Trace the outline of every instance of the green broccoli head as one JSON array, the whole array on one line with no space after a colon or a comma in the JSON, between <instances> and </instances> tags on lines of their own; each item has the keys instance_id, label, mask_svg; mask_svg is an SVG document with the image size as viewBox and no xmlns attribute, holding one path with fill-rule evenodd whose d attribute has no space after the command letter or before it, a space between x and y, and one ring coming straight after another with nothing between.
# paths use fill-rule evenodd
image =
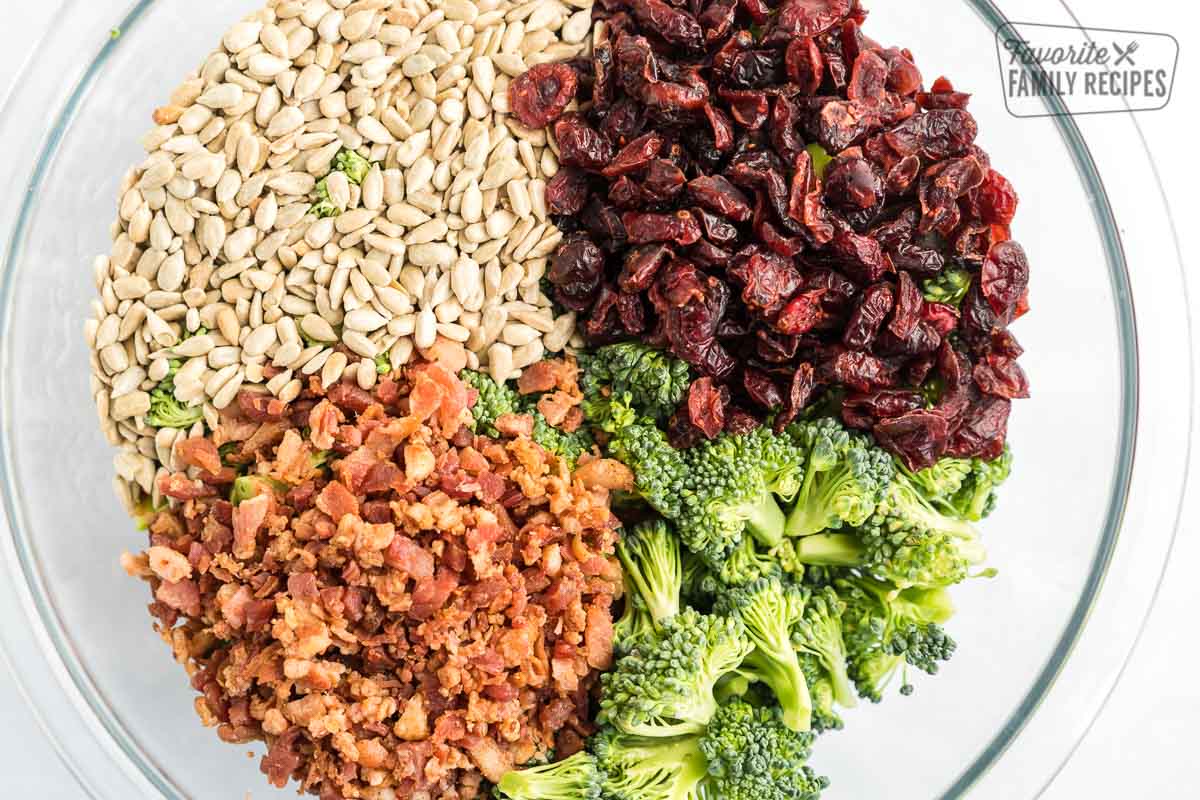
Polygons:
<instances>
[{"instance_id":1,"label":"green broccoli head","mask_svg":"<svg viewBox=\"0 0 1200 800\"><path fill-rule=\"evenodd\" d=\"M826 586L812 592L805 607L803 616L792 628L792 644L800 654L811 656L817 660L828 676L835 701L844 708L856 706L856 699L848 673L846 645L843 638L842 615L845 606L832 587Z\"/></svg>"},{"instance_id":2,"label":"green broccoli head","mask_svg":"<svg viewBox=\"0 0 1200 800\"><path fill-rule=\"evenodd\" d=\"M953 497L949 502L955 514L963 519L978 521L989 515L996 505L996 489L1007 480L1011 473L1012 461L1011 451L1006 445L1002 455L991 461L986 461L976 458L970 460L970 471Z\"/></svg>"},{"instance_id":3,"label":"green broccoli head","mask_svg":"<svg viewBox=\"0 0 1200 800\"><path fill-rule=\"evenodd\" d=\"M685 451L686 482L683 494L684 509L680 523L681 538L689 548L717 563L737 545L745 531L770 548L782 541L785 518L770 489L760 455L745 437L722 435Z\"/></svg>"},{"instance_id":4,"label":"green broccoli head","mask_svg":"<svg viewBox=\"0 0 1200 800\"><path fill-rule=\"evenodd\" d=\"M761 578L782 577L784 573L777 551L765 548L751 537L745 535L723 560L711 566L704 577L702 586L707 594L715 593L724 587L739 586L751 583Z\"/></svg>"},{"instance_id":5,"label":"green broccoli head","mask_svg":"<svg viewBox=\"0 0 1200 800\"><path fill-rule=\"evenodd\" d=\"M230 503L235 506L259 494L273 494L277 492L283 492L287 490L287 485L279 481L262 475L251 474L241 476L235 479L231 488Z\"/></svg>"},{"instance_id":6,"label":"green broccoli head","mask_svg":"<svg viewBox=\"0 0 1200 800\"><path fill-rule=\"evenodd\" d=\"M826 778L817 776L806 764L811 752L812 734L794 731L783 722L778 709L758 707L734 699L717 711L698 746L707 764L708 778L706 782L711 797L729 800L816 800L829 783Z\"/></svg>"},{"instance_id":7,"label":"green broccoli head","mask_svg":"<svg viewBox=\"0 0 1200 800\"><path fill-rule=\"evenodd\" d=\"M970 523L939 511L907 476L897 475L886 497L858 532L864 548L863 566L877 576L890 580L901 588L916 586L929 588L949 586L968 578L971 568L985 561L986 552L976 531Z\"/></svg>"},{"instance_id":8,"label":"green broccoli head","mask_svg":"<svg viewBox=\"0 0 1200 800\"><path fill-rule=\"evenodd\" d=\"M584 392L586 406L599 416L604 404L617 397L637 398L633 408L640 415L660 423L666 420L677 408L690 385L691 377L688 364L664 351L636 342L625 342L597 348L592 354L580 357L580 365L583 371L581 386Z\"/></svg>"},{"instance_id":9,"label":"green broccoli head","mask_svg":"<svg viewBox=\"0 0 1200 800\"><path fill-rule=\"evenodd\" d=\"M674 736L702 732L717 707L713 689L720 678L738 667L753 648L739 619L715 615L703 615L690 608L662 623L661 634L639 638L626 655L618 660L614 670L601 676L603 689L598 721L615 726L624 733L654 737Z\"/></svg>"},{"instance_id":10,"label":"green broccoli head","mask_svg":"<svg viewBox=\"0 0 1200 800\"><path fill-rule=\"evenodd\" d=\"M662 430L652 424L634 423L620 429L609 442L609 452L629 467L634 473L637 493L652 507L666 518L677 521L682 514L682 496L687 476L687 467L682 453L671 446Z\"/></svg>"},{"instance_id":11,"label":"green broccoli head","mask_svg":"<svg viewBox=\"0 0 1200 800\"><path fill-rule=\"evenodd\" d=\"M371 169L371 164L368 160L352 150L344 147L336 156L334 162L334 170L344 173L349 181L356 184L361 184Z\"/></svg>"},{"instance_id":12,"label":"green broccoli head","mask_svg":"<svg viewBox=\"0 0 1200 800\"><path fill-rule=\"evenodd\" d=\"M810 655L802 655L799 660L811 695L813 707L812 718L812 730L818 734L833 730L841 730L844 726L844 722L838 712L831 679L819 660Z\"/></svg>"},{"instance_id":13,"label":"green broccoli head","mask_svg":"<svg viewBox=\"0 0 1200 800\"><path fill-rule=\"evenodd\" d=\"M802 731L811 729L812 701L791 637L793 628L802 624L805 618L806 595L802 589L774 578L763 578L745 586L728 589L717 595L714 611L741 620L754 649L743 662L740 672L768 685L778 699L785 724L793 730Z\"/></svg>"},{"instance_id":14,"label":"green broccoli head","mask_svg":"<svg viewBox=\"0 0 1200 800\"><path fill-rule=\"evenodd\" d=\"M497 796L511 800L601 800L604 775L599 768L595 757L586 752L579 752L561 761L508 772L495 787Z\"/></svg>"},{"instance_id":15,"label":"green broccoli head","mask_svg":"<svg viewBox=\"0 0 1200 800\"><path fill-rule=\"evenodd\" d=\"M964 269L953 269L946 269L938 275L923 282L923 291L924 297L927 301L959 306L969 289L972 278L970 273Z\"/></svg>"},{"instance_id":16,"label":"green broccoli head","mask_svg":"<svg viewBox=\"0 0 1200 800\"><path fill-rule=\"evenodd\" d=\"M707 774L705 758L700 749L700 737L696 734L668 737L645 737L627 734L611 728L604 728L589 741L600 770L604 773L603 796L608 800L708 800L711 796L705 790L704 784Z\"/></svg>"},{"instance_id":17,"label":"green broccoli head","mask_svg":"<svg viewBox=\"0 0 1200 800\"><path fill-rule=\"evenodd\" d=\"M806 454L806 469L803 482L787 522L787 536L804 537L830 529L860 525L872 514L885 495L896 471L890 454L860 436L851 434L833 418L822 418L789 426L788 433Z\"/></svg>"},{"instance_id":18,"label":"green broccoli head","mask_svg":"<svg viewBox=\"0 0 1200 800\"><path fill-rule=\"evenodd\" d=\"M866 576L848 576L837 580L837 588L846 605L843 615L843 629L851 676L861 696L873 702L879 702L883 690L897 673L905 673L907 665L931 674L937 673L940 664L954 655L955 643L941 626L955 613L946 589L900 589L893 584ZM905 677L902 683L902 693L910 693L911 687Z\"/></svg>"}]
</instances>

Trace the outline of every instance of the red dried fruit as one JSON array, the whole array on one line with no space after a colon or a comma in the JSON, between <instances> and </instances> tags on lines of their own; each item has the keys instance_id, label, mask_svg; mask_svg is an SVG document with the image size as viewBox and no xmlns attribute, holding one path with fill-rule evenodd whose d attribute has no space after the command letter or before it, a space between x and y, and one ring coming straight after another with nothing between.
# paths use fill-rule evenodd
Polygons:
<instances>
[{"instance_id":1,"label":"red dried fruit","mask_svg":"<svg viewBox=\"0 0 1200 800\"><path fill-rule=\"evenodd\" d=\"M559 160L562 165L581 168L593 172L599 171L613 160L613 146L602 133L591 127L580 113L571 113L562 116L554 125L555 138L559 147Z\"/></svg>"},{"instance_id":2,"label":"red dried fruit","mask_svg":"<svg viewBox=\"0 0 1200 800\"><path fill-rule=\"evenodd\" d=\"M651 244L636 247L626 255L618 282L623 292L639 292L647 290L653 283L659 271L673 256L672 250L664 244Z\"/></svg>"},{"instance_id":3,"label":"red dried fruit","mask_svg":"<svg viewBox=\"0 0 1200 800\"><path fill-rule=\"evenodd\" d=\"M576 93L577 75L569 66L559 63L537 64L511 82L509 89L509 99L512 112L525 127L535 129L543 127L558 119Z\"/></svg>"},{"instance_id":4,"label":"red dried fruit","mask_svg":"<svg viewBox=\"0 0 1200 800\"><path fill-rule=\"evenodd\" d=\"M992 224L1007 225L1011 224L1018 206L1018 197L1010 182L1002 175L994 170L989 170L987 176L979 189L977 201L980 216L983 222Z\"/></svg>"},{"instance_id":5,"label":"red dried fruit","mask_svg":"<svg viewBox=\"0 0 1200 800\"><path fill-rule=\"evenodd\" d=\"M688 211L683 210L670 214L628 212L622 216L629 243L640 244L658 242L673 242L680 245L692 244L700 239L701 233L699 222Z\"/></svg>"},{"instance_id":6,"label":"red dried fruit","mask_svg":"<svg viewBox=\"0 0 1200 800\"><path fill-rule=\"evenodd\" d=\"M801 335L812 331L826 316L821 303L828 290L823 288L818 288L799 293L791 299L780 313L774 323L774 328L781 333L789 335Z\"/></svg>"},{"instance_id":7,"label":"red dried fruit","mask_svg":"<svg viewBox=\"0 0 1200 800\"><path fill-rule=\"evenodd\" d=\"M547 184L545 195L548 209L551 213L570 216L577 214L582 210L587 200L589 192L588 177L584 172L567 167L558 171Z\"/></svg>"},{"instance_id":8,"label":"red dried fruit","mask_svg":"<svg viewBox=\"0 0 1200 800\"><path fill-rule=\"evenodd\" d=\"M886 317L891 311L894 305L894 293L892 287L884 282L866 287L846 326L842 340L846 347L856 350L865 350L873 343Z\"/></svg>"},{"instance_id":9,"label":"red dried fruit","mask_svg":"<svg viewBox=\"0 0 1200 800\"><path fill-rule=\"evenodd\" d=\"M1021 348L1004 329L1028 308L1028 265L1022 250L1008 243L1017 195L975 142L978 124L965 109L967 97L942 78L926 90L908 49L884 48L864 34L860 0L721 0L600 0L609 36L588 59L574 58L560 66L573 72L581 113L557 114L555 130L562 168L547 187L547 205L566 236L547 273L557 300L582 314L584 330L597 342L633 336L669 349L726 394L724 424L707 419L702 433L682 406L669 425L671 442L688 445L717 430L748 430L771 410L797 413L818 385L846 398L841 411L849 425L879 432L900 457L918 464L935 452L992 453L1003 441L1008 400L1027 394L1027 380L1015 363ZM969 269L972 280L960 308L924 301L920 284L950 267ZM941 392L932 411L923 407L932 374Z\"/></svg>"},{"instance_id":10,"label":"red dried fruit","mask_svg":"<svg viewBox=\"0 0 1200 800\"><path fill-rule=\"evenodd\" d=\"M815 389L814 367L807 363L802 363L794 371L783 407L774 422L774 427L777 432L782 430L796 418L809 402Z\"/></svg>"},{"instance_id":11,"label":"red dried fruit","mask_svg":"<svg viewBox=\"0 0 1200 800\"><path fill-rule=\"evenodd\" d=\"M716 387L711 377L705 376L694 381L688 389L687 402L688 417L691 424L701 431L706 438L713 439L723 431L725 424L725 409L729 399L728 390L724 387Z\"/></svg>"},{"instance_id":12,"label":"red dried fruit","mask_svg":"<svg viewBox=\"0 0 1200 800\"><path fill-rule=\"evenodd\" d=\"M1017 304L1028 286L1029 268L1027 259L1022 247L1017 242L1007 241L995 245L988 254L981 267L979 280L980 290L995 315L1001 320L1011 320L1014 316Z\"/></svg>"},{"instance_id":13,"label":"red dried fruit","mask_svg":"<svg viewBox=\"0 0 1200 800\"><path fill-rule=\"evenodd\" d=\"M824 59L819 49L811 38L804 37L794 39L789 42L785 54L785 64L789 80L796 85L801 94L813 96L820 87L824 74Z\"/></svg>"},{"instance_id":14,"label":"red dried fruit","mask_svg":"<svg viewBox=\"0 0 1200 800\"><path fill-rule=\"evenodd\" d=\"M801 276L791 262L773 253L755 252L728 270L729 276L743 285L741 297L749 313L764 319L772 318L781 310L788 299L801 286Z\"/></svg>"},{"instance_id":15,"label":"red dried fruit","mask_svg":"<svg viewBox=\"0 0 1200 800\"><path fill-rule=\"evenodd\" d=\"M850 100L869 106L881 105L885 98L885 86L889 72L888 64L877 52L867 50L858 54L853 64L850 80L847 87L847 96Z\"/></svg>"},{"instance_id":16,"label":"red dried fruit","mask_svg":"<svg viewBox=\"0 0 1200 800\"><path fill-rule=\"evenodd\" d=\"M796 37L811 37L820 34L838 24L849 14L851 6L850 0L784 0L776 16L775 21L764 41L776 43L785 43Z\"/></svg>"},{"instance_id":17,"label":"red dried fruit","mask_svg":"<svg viewBox=\"0 0 1200 800\"><path fill-rule=\"evenodd\" d=\"M636 20L646 28L653 31L666 41L688 49L699 50L703 48L704 42L701 25L693 15L673 7L660 0L631 0L630 7Z\"/></svg>"},{"instance_id":18,"label":"red dried fruit","mask_svg":"<svg viewBox=\"0 0 1200 800\"><path fill-rule=\"evenodd\" d=\"M556 288L556 297L559 303L569 309L582 312L590 306L601 283L604 272L604 255L598 246L588 238L580 234L572 234L566 238L552 259L547 278Z\"/></svg>"},{"instance_id":19,"label":"red dried fruit","mask_svg":"<svg viewBox=\"0 0 1200 800\"><path fill-rule=\"evenodd\" d=\"M777 385L766 372L747 366L743 371L743 386L751 400L761 407L772 411L780 407L783 401L782 393Z\"/></svg>"},{"instance_id":20,"label":"red dried fruit","mask_svg":"<svg viewBox=\"0 0 1200 800\"><path fill-rule=\"evenodd\" d=\"M888 326L890 332L899 339L903 340L908 338L922 317L922 312L924 305L924 299L920 289L910 275L906 272L899 272L897 276L896 299L894 314ZM945 331L939 334L945 336Z\"/></svg>"},{"instance_id":21,"label":"red dried fruit","mask_svg":"<svg viewBox=\"0 0 1200 800\"><path fill-rule=\"evenodd\" d=\"M654 132L650 132L635 139L624 146L601 172L605 177L613 178L641 169L660 153L665 141L661 134Z\"/></svg>"}]
</instances>

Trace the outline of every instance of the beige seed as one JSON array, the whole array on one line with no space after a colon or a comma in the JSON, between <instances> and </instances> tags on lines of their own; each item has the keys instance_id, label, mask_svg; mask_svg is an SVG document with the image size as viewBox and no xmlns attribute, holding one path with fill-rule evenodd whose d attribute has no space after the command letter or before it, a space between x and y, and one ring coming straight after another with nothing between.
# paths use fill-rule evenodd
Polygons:
<instances>
[{"instance_id":1,"label":"beige seed","mask_svg":"<svg viewBox=\"0 0 1200 800\"><path fill-rule=\"evenodd\" d=\"M242 344L243 350L248 356L258 356L264 354L277 340L277 333L275 327L271 325L263 325L250 333Z\"/></svg>"},{"instance_id":2,"label":"beige seed","mask_svg":"<svg viewBox=\"0 0 1200 800\"><path fill-rule=\"evenodd\" d=\"M437 321L431 309L425 307L417 316L416 324L413 336L415 346L420 349L425 349L432 346L436 338L437 330Z\"/></svg>"},{"instance_id":3,"label":"beige seed","mask_svg":"<svg viewBox=\"0 0 1200 800\"><path fill-rule=\"evenodd\" d=\"M363 307L350 312L344 318L344 327L350 331L367 332L372 332L386 325L387 319L369 307Z\"/></svg>"},{"instance_id":4,"label":"beige seed","mask_svg":"<svg viewBox=\"0 0 1200 800\"><path fill-rule=\"evenodd\" d=\"M113 399L110 405L110 413L113 419L119 421L145 415L150 409L150 396L147 392L138 391Z\"/></svg>"},{"instance_id":5,"label":"beige seed","mask_svg":"<svg viewBox=\"0 0 1200 800\"><path fill-rule=\"evenodd\" d=\"M316 314L309 314L302 318L300 325L301 330L313 340L329 342L337 340L337 335L328 321Z\"/></svg>"},{"instance_id":6,"label":"beige seed","mask_svg":"<svg viewBox=\"0 0 1200 800\"><path fill-rule=\"evenodd\" d=\"M219 410L227 407L235 398L245 379L245 372L240 369L229 380L224 383L216 394L212 396L212 403L213 407Z\"/></svg>"},{"instance_id":7,"label":"beige seed","mask_svg":"<svg viewBox=\"0 0 1200 800\"><path fill-rule=\"evenodd\" d=\"M339 380L347 365L348 361L347 357L344 353L338 352L333 352L327 359L321 369L321 379L322 387L327 389Z\"/></svg>"},{"instance_id":8,"label":"beige seed","mask_svg":"<svg viewBox=\"0 0 1200 800\"><path fill-rule=\"evenodd\" d=\"M365 358L374 358L378 351L377 346L365 335L358 331L348 330L344 332L342 341L353 352Z\"/></svg>"}]
</instances>

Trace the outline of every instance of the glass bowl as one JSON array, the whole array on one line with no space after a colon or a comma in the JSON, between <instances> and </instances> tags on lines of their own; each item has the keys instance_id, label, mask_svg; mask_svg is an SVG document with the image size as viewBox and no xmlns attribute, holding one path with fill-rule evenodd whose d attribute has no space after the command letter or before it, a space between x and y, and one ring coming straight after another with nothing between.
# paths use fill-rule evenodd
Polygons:
<instances>
[{"instance_id":1,"label":"glass bowl","mask_svg":"<svg viewBox=\"0 0 1200 800\"><path fill-rule=\"evenodd\" d=\"M956 592L960 613L950 626L960 651L935 680L917 680L917 694L848 713L846 729L822 738L813 765L834 780L827 798L1033 797L1052 778L1098 713L1142 627L1173 539L1190 435L1186 299L1165 209L1132 120L1112 120L1101 141L1121 185L1110 197L1077 124L1069 116L1019 120L1007 114L998 90L993 32L1005 17L984 0L924 0L919 16L897 3L875 2L868 32L880 41L911 47L928 81L944 72L976 96L970 108L980 121L980 141L1023 198L1014 233L1031 255L1033 312L1016 325L1035 396L1016 405L1009 432L1017 466L983 532L999 577L969 581ZM122 17L112 2L66 2L52 37L41 43L0 120L4 138L31 155L26 192L5 197L6 251L0 287L0 450L4 518L0 544L11 575L0 590L2 637L11 668L67 766L92 798L285 796L270 790L244 748L226 746L198 724L186 676L151 629L146 586L123 575L117 557L144 542L111 493L112 454L99 433L88 390L88 356L81 329L94 294L89 263L106 249L118 182L128 165L142 158L138 138L150 126L149 113L208 52L228 25L257 5L259 0L210 0L204 4L143 1ZM1005 11L1022 20L1026 3L1006 3ZM1138 212L1113 219L1113 201Z\"/></svg>"}]
</instances>

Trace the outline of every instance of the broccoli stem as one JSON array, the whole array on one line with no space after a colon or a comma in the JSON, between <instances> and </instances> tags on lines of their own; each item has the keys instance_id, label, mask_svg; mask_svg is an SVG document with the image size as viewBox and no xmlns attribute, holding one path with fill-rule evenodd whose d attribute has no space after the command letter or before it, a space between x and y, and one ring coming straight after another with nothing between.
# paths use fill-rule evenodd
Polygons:
<instances>
[{"instance_id":1,"label":"broccoli stem","mask_svg":"<svg viewBox=\"0 0 1200 800\"><path fill-rule=\"evenodd\" d=\"M743 668L748 671L750 676L767 684L776 696L782 709L782 718L785 725L794 731L803 732L811 730L813 707L812 697L794 649L788 646L786 655L782 652L770 654L756 648L743 663Z\"/></svg>"},{"instance_id":2,"label":"broccoli stem","mask_svg":"<svg viewBox=\"0 0 1200 800\"><path fill-rule=\"evenodd\" d=\"M758 503L750 509L746 521L747 527L756 540L768 548L773 547L782 542L786 523L786 518L772 494L764 493Z\"/></svg>"},{"instance_id":3,"label":"broccoli stem","mask_svg":"<svg viewBox=\"0 0 1200 800\"><path fill-rule=\"evenodd\" d=\"M835 566L852 567L861 565L866 551L856 537L850 534L827 533L807 536L795 540L794 548L797 560L801 563L822 566Z\"/></svg>"}]
</instances>

